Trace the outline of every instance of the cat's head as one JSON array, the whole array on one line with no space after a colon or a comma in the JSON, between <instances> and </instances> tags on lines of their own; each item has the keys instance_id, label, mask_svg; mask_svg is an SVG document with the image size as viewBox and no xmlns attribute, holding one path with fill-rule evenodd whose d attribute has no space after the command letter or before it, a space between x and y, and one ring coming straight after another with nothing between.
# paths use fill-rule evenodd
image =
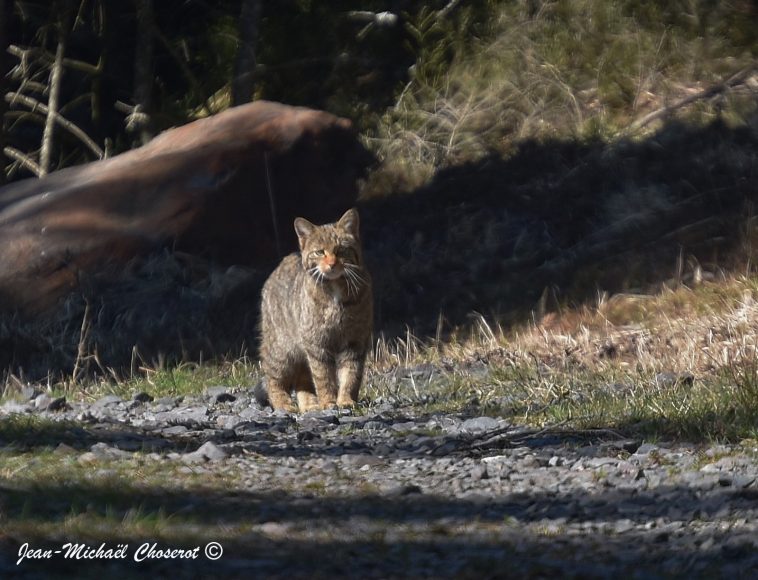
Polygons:
<instances>
[{"instance_id":1,"label":"cat's head","mask_svg":"<svg viewBox=\"0 0 758 580\"><path fill-rule=\"evenodd\" d=\"M357 210L354 208L349 210L335 223L323 225L316 225L303 218L296 218L294 222L295 231L298 237L303 266L314 279L321 282L345 277L348 282L360 283L360 270L362 266L362 257L359 234L359 219Z\"/></svg>"}]
</instances>

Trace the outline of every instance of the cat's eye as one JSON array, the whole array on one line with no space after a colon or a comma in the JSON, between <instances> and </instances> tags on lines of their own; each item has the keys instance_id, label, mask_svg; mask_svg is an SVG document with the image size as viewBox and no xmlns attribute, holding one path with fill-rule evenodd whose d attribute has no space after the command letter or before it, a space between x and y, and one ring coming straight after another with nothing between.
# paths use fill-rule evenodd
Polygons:
<instances>
[{"instance_id":1,"label":"cat's eye","mask_svg":"<svg viewBox=\"0 0 758 580\"><path fill-rule=\"evenodd\" d=\"M322 257L325 255L325 251L323 250L318 250L311 252L311 254L314 257Z\"/></svg>"}]
</instances>

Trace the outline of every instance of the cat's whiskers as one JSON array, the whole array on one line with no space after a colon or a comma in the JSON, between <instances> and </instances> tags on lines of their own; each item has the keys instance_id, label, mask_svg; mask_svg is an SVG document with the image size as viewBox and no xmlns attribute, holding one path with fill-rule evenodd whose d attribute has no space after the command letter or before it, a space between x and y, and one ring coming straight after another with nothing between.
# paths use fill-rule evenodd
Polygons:
<instances>
[{"instance_id":1,"label":"cat's whiskers","mask_svg":"<svg viewBox=\"0 0 758 580\"><path fill-rule=\"evenodd\" d=\"M366 280L362 275L358 266L351 263L343 263L346 282L348 289L348 294L350 294L352 290L357 296L360 286L365 284Z\"/></svg>"},{"instance_id":2,"label":"cat's whiskers","mask_svg":"<svg viewBox=\"0 0 758 580\"><path fill-rule=\"evenodd\" d=\"M323 283L324 279L324 275L321 271L317 265L305 270L318 284Z\"/></svg>"}]
</instances>

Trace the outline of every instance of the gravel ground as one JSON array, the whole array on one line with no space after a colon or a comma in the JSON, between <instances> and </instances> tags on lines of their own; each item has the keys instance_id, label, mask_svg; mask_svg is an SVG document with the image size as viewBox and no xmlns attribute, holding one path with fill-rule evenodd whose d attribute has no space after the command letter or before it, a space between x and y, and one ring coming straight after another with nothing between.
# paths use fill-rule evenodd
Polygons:
<instances>
[{"instance_id":1,"label":"gravel ground","mask_svg":"<svg viewBox=\"0 0 758 580\"><path fill-rule=\"evenodd\" d=\"M135 505L159 504L168 513L196 514L199 523L247 527L248 532L224 546L224 556L215 563L201 557L194 561L112 562L86 563L104 573L149 572L151 577L288 578L335 577L374 578L463 578L540 577L618 578L705 577L756 578L758 566L758 449L743 445L668 443L625 439L609 431L583 432L540 430L484 416L422 415L411 407L377 403L366 416L334 411L288 415L257 407L250 388L239 391L210 386L203 396L154 400L145 392L128 401L109 395L92 404L72 403L29 392L27 403L10 402L0 408L0 416L15 413L34 414L74 422L60 448L93 468L142 453L148 462L179 462L181 472L198 477L227 469L239 474L236 487L199 492L149 488L133 500ZM52 570L28 561L16 567L18 544L0 541L0 577L47 577ZM83 566L58 560L55 573L81 575Z\"/></svg>"}]
</instances>

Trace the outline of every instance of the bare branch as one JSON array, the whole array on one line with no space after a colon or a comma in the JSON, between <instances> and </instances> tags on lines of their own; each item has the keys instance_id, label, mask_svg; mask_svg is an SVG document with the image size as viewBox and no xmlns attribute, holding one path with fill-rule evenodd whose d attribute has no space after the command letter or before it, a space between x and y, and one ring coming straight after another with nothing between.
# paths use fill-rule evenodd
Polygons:
<instances>
[{"instance_id":1,"label":"bare branch","mask_svg":"<svg viewBox=\"0 0 758 580\"><path fill-rule=\"evenodd\" d=\"M695 94L689 96L675 103L656 110L633 122L627 131L630 133L640 129L654 121L667 116L673 112L697 101L702 100L710 99L731 89L747 83L751 79L754 74L758 73L758 63L745 68L723 81Z\"/></svg>"},{"instance_id":2,"label":"bare branch","mask_svg":"<svg viewBox=\"0 0 758 580\"><path fill-rule=\"evenodd\" d=\"M352 20L369 24L375 24L379 26L394 26L398 21L398 17L396 14L386 11L377 13L368 11L350 11L345 15Z\"/></svg>"},{"instance_id":3,"label":"bare branch","mask_svg":"<svg viewBox=\"0 0 758 580\"><path fill-rule=\"evenodd\" d=\"M450 0L446 6L441 9L437 12L436 17L441 19L446 17L460 4L461 0Z\"/></svg>"},{"instance_id":4,"label":"bare branch","mask_svg":"<svg viewBox=\"0 0 758 580\"><path fill-rule=\"evenodd\" d=\"M46 121L43 131L39 165L41 170L41 177L49 172L52 158L54 134L59 105L59 100L64 69L62 63L66 50L66 46L68 38L70 18L70 1L65 1L61 8L55 57L50 73L48 100Z\"/></svg>"},{"instance_id":5,"label":"bare branch","mask_svg":"<svg viewBox=\"0 0 758 580\"><path fill-rule=\"evenodd\" d=\"M38 177L40 177L42 172L40 166L28 156L13 147L7 146L3 148L3 153L9 158L17 162L22 166L33 173Z\"/></svg>"},{"instance_id":6,"label":"bare branch","mask_svg":"<svg viewBox=\"0 0 758 580\"><path fill-rule=\"evenodd\" d=\"M42 60L48 65L54 63L54 56L47 51L38 47L22 48L16 45L10 45L7 49L8 52L23 61L31 56L36 56ZM76 70L93 75L99 75L102 71L102 64L96 66L86 62L75 59L63 58L62 63L64 67Z\"/></svg>"},{"instance_id":7,"label":"bare branch","mask_svg":"<svg viewBox=\"0 0 758 580\"><path fill-rule=\"evenodd\" d=\"M59 113L55 112L54 116L55 122L75 136L86 146L100 159L103 157L103 150L82 130ZM39 112L45 115L49 115L49 109L47 106L33 98L14 92L10 92L5 96L5 100L12 105L18 103L22 104L30 108L34 112Z\"/></svg>"}]
</instances>

